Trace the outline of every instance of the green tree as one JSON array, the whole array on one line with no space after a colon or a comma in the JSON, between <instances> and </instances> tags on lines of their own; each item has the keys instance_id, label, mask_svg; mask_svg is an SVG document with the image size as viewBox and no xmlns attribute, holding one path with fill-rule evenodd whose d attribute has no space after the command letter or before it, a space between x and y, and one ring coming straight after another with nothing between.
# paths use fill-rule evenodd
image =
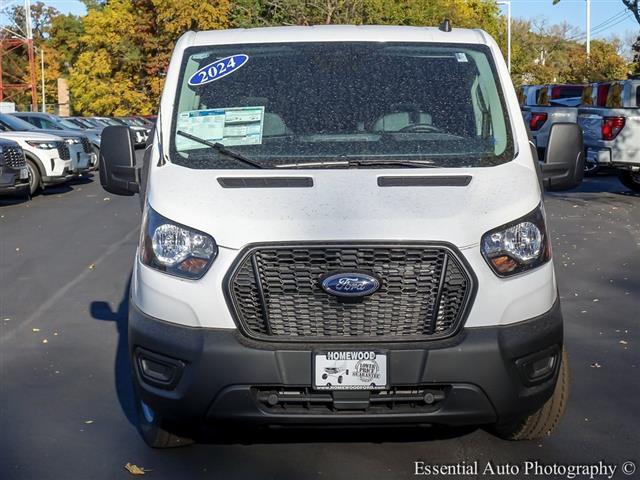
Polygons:
<instances>
[{"instance_id":1,"label":"green tree","mask_svg":"<svg viewBox=\"0 0 640 480\"><path fill-rule=\"evenodd\" d=\"M493 0L401 0L397 1L385 0L237 0L233 5L231 22L234 26L243 27L282 25L347 24L384 24L421 26L436 25L445 18L449 18L455 27L483 28L493 34L498 30L498 8Z\"/></svg>"},{"instance_id":2,"label":"green tree","mask_svg":"<svg viewBox=\"0 0 640 480\"><path fill-rule=\"evenodd\" d=\"M568 59L567 66L567 70L565 74L566 81L575 83L588 82L594 82L616 80L621 80L627 78L628 66L624 59L618 54L619 44L608 42L594 39L591 43L591 52L588 58L583 48L578 47L574 47Z\"/></svg>"},{"instance_id":3,"label":"green tree","mask_svg":"<svg viewBox=\"0 0 640 480\"><path fill-rule=\"evenodd\" d=\"M187 29L206 30L226 27L229 8L227 0L197 0L189 2L175 2L171 0L112 0L107 3L91 8L83 19L84 32L80 39L80 46L82 50L71 70L69 81L74 110L84 114L123 115L135 113L148 114L155 110L162 87L163 78L175 40Z\"/></svg>"}]
</instances>

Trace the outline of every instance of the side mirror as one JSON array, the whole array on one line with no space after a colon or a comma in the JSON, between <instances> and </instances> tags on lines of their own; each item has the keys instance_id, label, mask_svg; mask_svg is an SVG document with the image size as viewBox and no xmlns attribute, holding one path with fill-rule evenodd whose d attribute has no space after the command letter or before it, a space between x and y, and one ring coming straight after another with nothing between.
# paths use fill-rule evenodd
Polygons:
<instances>
[{"instance_id":1,"label":"side mirror","mask_svg":"<svg viewBox=\"0 0 640 480\"><path fill-rule=\"evenodd\" d=\"M585 161L582 130L577 123L554 123L551 128L547 147L545 163L541 164L543 183L546 189L554 191L566 190L576 187L581 184L583 178Z\"/></svg>"},{"instance_id":2,"label":"side mirror","mask_svg":"<svg viewBox=\"0 0 640 480\"><path fill-rule=\"evenodd\" d=\"M128 126L109 126L102 130L99 168L101 185L108 192L117 195L131 196L139 192L140 178L140 170L136 165L136 160L133 136Z\"/></svg>"}]
</instances>

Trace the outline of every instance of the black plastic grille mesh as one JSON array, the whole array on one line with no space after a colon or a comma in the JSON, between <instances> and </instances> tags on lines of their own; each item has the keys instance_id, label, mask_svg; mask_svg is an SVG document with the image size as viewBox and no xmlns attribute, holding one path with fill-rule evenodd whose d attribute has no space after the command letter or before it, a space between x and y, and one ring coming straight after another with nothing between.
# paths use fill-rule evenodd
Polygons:
<instances>
[{"instance_id":1,"label":"black plastic grille mesh","mask_svg":"<svg viewBox=\"0 0 640 480\"><path fill-rule=\"evenodd\" d=\"M259 247L244 258L231 276L229 288L238 319L252 336L273 336L304 340L312 338L399 337L430 337L446 335L457 327L462 317L471 292L470 278L449 249L431 246L296 246L292 247ZM355 271L372 274L382 280L378 291L356 303L348 303L326 293L320 286L320 278L337 271Z\"/></svg>"},{"instance_id":2,"label":"black plastic grille mesh","mask_svg":"<svg viewBox=\"0 0 640 480\"><path fill-rule=\"evenodd\" d=\"M17 146L6 146L2 148L2 153L4 156L4 161L6 166L13 168L20 168L26 165L24 154L21 148Z\"/></svg>"},{"instance_id":3,"label":"black plastic grille mesh","mask_svg":"<svg viewBox=\"0 0 640 480\"><path fill-rule=\"evenodd\" d=\"M92 145L90 141L87 137L82 136L81 138L81 142L85 153L91 153L93 152Z\"/></svg>"},{"instance_id":4,"label":"black plastic grille mesh","mask_svg":"<svg viewBox=\"0 0 640 480\"><path fill-rule=\"evenodd\" d=\"M62 160L68 160L72 157L70 157L70 152L68 146L65 142L56 142L57 149L59 156Z\"/></svg>"}]
</instances>

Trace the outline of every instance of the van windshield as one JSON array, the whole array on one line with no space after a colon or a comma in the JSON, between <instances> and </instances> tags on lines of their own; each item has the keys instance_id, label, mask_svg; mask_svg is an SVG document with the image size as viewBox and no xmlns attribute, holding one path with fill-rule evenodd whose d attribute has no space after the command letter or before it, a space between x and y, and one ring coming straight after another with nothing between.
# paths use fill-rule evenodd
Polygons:
<instances>
[{"instance_id":1,"label":"van windshield","mask_svg":"<svg viewBox=\"0 0 640 480\"><path fill-rule=\"evenodd\" d=\"M186 50L180 75L169 152L171 161L187 167L204 169L251 168L227 155L230 150L266 168L302 166L306 163L338 169L339 160L361 160L371 169L378 161L387 168L394 162L418 162L430 167L475 167L496 165L512 160L514 153L512 134L490 51L486 46L458 44L361 42L304 43L231 45L192 47ZM226 147L222 149L196 141L195 137Z\"/></svg>"}]
</instances>

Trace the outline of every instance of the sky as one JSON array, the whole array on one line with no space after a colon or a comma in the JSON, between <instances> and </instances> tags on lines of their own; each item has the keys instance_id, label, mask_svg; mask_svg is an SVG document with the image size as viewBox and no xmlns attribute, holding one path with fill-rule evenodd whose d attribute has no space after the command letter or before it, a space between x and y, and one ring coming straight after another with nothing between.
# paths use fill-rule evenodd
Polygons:
<instances>
[{"instance_id":1,"label":"sky","mask_svg":"<svg viewBox=\"0 0 640 480\"><path fill-rule=\"evenodd\" d=\"M512 13L514 17L536 20L546 18L550 24L566 21L584 32L586 19L585 11L586 0L561 0L556 6L552 5L552 0L512 0ZM640 33L640 27L631 14L623 5L621 0L591 0L591 12L592 38L609 38L613 33L624 39L628 31L636 34ZM85 10L84 5L78 0L44 0L46 4L51 5L65 13L83 14ZM12 3L11 0L1 0L1 4ZM506 15L506 6L501 7Z\"/></svg>"}]
</instances>

